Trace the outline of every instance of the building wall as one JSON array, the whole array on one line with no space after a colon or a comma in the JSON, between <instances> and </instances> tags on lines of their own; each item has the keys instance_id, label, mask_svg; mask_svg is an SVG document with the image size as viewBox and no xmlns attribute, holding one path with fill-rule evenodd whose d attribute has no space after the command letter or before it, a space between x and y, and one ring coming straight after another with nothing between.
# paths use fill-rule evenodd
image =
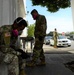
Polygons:
<instances>
[{"instance_id":1,"label":"building wall","mask_svg":"<svg viewBox=\"0 0 74 75\"><path fill-rule=\"evenodd\" d=\"M18 5L19 7L17 8L20 8L18 12L19 12L18 15L22 16L25 20L26 18L26 0L18 0ZM23 31L22 35L19 37L26 37L27 35L27 26Z\"/></svg>"},{"instance_id":2,"label":"building wall","mask_svg":"<svg viewBox=\"0 0 74 75\"><path fill-rule=\"evenodd\" d=\"M73 29L74 27L74 0L71 0L71 4L72 12L73 24Z\"/></svg>"},{"instance_id":3,"label":"building wall","mask_svg":"<svg viewBox=\"0 0 74 75\"><path fill-rule=\"evenodd\" d=\"M15 12L16 8L16 0L0 0L0 18L1 16L0 21L0 26L7 24L12 24L14 19L17 17L16 10Z\"/></svg>"},{"instance_id":4,"label":"building wall","mask_svg":"<svg viewBox=\"0 0 74 75\"><path fill-rule=\"evenodd\" d=\"M25 9L26 11L23 0L0 0L0 26L8 24L12 24L15 19L15 18L20 17L24 17L22 18L26 17L26 14ZM26 33L25 32L22 36L24 35L25 36L28 34ZM28 30L26 29L23 31L26 32ZM27 1L25 0L24 0L25 2Z\"/></svg>"},{"instance_id":5,"label":"building wall","mask_svg":"<svg viewBox=\"0 0 74 75\"><path fill-rule=\"evenodd\" d=\"M2 6L3 0L0 0L0 27L2 23Z\"/></svg>"},{"instance_id":6,"label":"building wall","mask_svg":"<svg viewBox=\"0 0 74 75\"><path fill-rule=\"evenodd\" d=\"M0 26L6 24L12 24L15 18L19 16L24 18L25 16L25 12L23 0L0 0L0 18L1 16L0 21Z\"/></svg>"},{"instance_id":7,"label":"building wall","mask_svg":"<svg viewBox=\"0 0 74 75\"><path fill-rule=\"evenodd\" d=\"M1 21L0 19L1 23L0 21L0 26L3 26L1 25L6 23L7 25L9 22L9 16L8 18L9 14L9 2L8 1L10 0L0 0L0 15L1 19L0 17Z\"/></svg>"}]
</instances>

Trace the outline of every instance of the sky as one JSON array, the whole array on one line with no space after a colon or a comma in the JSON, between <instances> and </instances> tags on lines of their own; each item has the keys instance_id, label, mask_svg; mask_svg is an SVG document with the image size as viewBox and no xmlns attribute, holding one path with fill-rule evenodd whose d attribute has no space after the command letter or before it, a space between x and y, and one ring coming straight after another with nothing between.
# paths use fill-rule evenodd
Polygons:
<instances>
[{"instance_id":1,"label":"sky","mask_svg":"<svg viewBox=\"0 0 74 75\"><path fill-rule=\"evenodd\" d=\"M66 32L70 32L74 31L73 26L72 14L71 7L65 9L61 9L58 11L54 13L52 13L46 10L48 9L46 7L36 6L32 6L32 4L31 0L26 0L26 11L29 11L29 13L27 13L26 18L27 22L28 20L29 25L32 24L36 23L35 22L35 20L33 20L33 19L30 13L31 13L32 10L35 9L40 13L38 14L45 15L47 22L47 33L49 33L49 32L54 30L56 28L59 33Z\"/></svg>"}]
</instances>

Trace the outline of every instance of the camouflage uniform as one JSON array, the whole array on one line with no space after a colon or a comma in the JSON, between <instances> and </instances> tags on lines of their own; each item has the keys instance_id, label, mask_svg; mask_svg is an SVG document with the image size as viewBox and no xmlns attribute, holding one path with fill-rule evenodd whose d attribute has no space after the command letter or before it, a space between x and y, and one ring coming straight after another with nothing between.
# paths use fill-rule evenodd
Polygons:
<instances>
[{"instance_id":1,"label":"camouflage uniform","mask_svg":"<svg viewBox=\"0 0 74 75\"><path fill-rule=\"evenodd\" d=\"M8 75L19 75L19 68L18 61L17 52L9 46L11 45L9 44L14 44L15 46L15 43L17 39L17 38L11 36L12 26L13 25L5 25L1 27L0 28L0 64L3 63L5 63L8 67ZM6 37L7 37L7 38L6 39Z\"/></svg>"},{"instance_id":2,"label":"camouflage uniform","mask_svg":"<svg viewBox=\"0 0 74 75\"><path fill-rule=\"evenodd\" d=\"M39 57L41 61L44 60L45 62L45 56L44 55L43 48L44 38L46 34L47 25L45 16L41 15L39 15L36 20L36 24L34 33L35 37L35 43L33 51L33 61L35 61L36 62Z\"/></svg>"},{"instance_id":3,"label":"camouflage uniform","mask_svg":"<svg viewBox=\"0 0 74 75\"><path fill-rule=\"evenodd\" d=\"M58 36L56 31L55 30L53 34L54 40L54 47L57 47L57 36Z\"/></svg>"}]
</instances>

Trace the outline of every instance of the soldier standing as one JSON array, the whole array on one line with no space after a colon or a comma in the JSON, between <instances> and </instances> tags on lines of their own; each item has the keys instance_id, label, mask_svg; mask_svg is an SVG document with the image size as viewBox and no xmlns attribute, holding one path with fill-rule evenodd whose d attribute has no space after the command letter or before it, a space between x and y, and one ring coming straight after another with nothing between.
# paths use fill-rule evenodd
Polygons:
<instances>
[{"instance_id":1,"label":"soldier standing","mask_svg":"<svg viewBox=\"0 0 74 75\"><path fill-rule=\"evenodd\" d=\"M16 47L15 46L17 40L19 35L20 30L21 32L26 26L27 28L27 23L23 18L19 17L16 19L15 19L14 23L11 25L4 25L0 27L0 65L2 63L6 63L4 64L8 66L8 75L22 75L18 73L21 73L18 71L22 71L22 69L25 69L21 67L22 63L19 65L18 63L20 62L19 58L17 57L21 55L22 54L18 52L14 49L16 48L18 50L19 47ZM17 61L19 60L19 62Z\"/></svg>"},{"instance_id":2,"label":"soldier standing","mask_svg":"<svg viewBox=\"0 0 74 75\"><path fill-rule=\"evenodd\" d=\"M42 65L46 65L45 60L45 58L43 48L44 39L46 35L47 24L46 19L44 15L40 15L36 9L35 9L31 11L31 14L34 20L36 20L35 27L34 35L35 37L35 43L33 51L33 55L32 58L31 63L27 63L26 66L33 67L31 66ZM36 64L38 57L40 60L41 61L37 64Z\"/></svg>"},{"instance_id":3,"label":"soldier standing","mask_svg":"<svg viewBox=\"0 0 74 75\"><path fill-rule=\"evenodd\" d=\"M55 28L53 33L54 43L54 48L57 48L57 38L58 34L57 33L57 29Z\"/></svg>"}]
</instances>

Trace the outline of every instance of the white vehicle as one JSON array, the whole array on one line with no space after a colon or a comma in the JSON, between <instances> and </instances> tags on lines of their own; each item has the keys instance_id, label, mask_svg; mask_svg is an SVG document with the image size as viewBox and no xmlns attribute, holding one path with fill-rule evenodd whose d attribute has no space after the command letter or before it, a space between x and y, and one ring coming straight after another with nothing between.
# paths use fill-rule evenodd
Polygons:
<instances>
[{"instance_id":1,"label":"white vehicle","mask_svg":"<svg viewBox=\"0 0 74 75\"><path fill-rule=\"evenodd\" d=\"M50 44L50 39L53 37L49 36L46 36L44 40L44 44L47 44L45 45Z\"/></svg>"},{"instance_id":2,"label":"white vehicle","mask_svg":"<svg viewBox=\"0 0 74 75\"><path fill-rule=\"evenodd\" d=\"M69 46L67 47L71 46L71 41L69 39L68 40L66 36L58 36L57 41L57 46ZM52 37L50 40L50 45L53 46L54 45L54 41Z\"/></svg>"}]
</instances>

